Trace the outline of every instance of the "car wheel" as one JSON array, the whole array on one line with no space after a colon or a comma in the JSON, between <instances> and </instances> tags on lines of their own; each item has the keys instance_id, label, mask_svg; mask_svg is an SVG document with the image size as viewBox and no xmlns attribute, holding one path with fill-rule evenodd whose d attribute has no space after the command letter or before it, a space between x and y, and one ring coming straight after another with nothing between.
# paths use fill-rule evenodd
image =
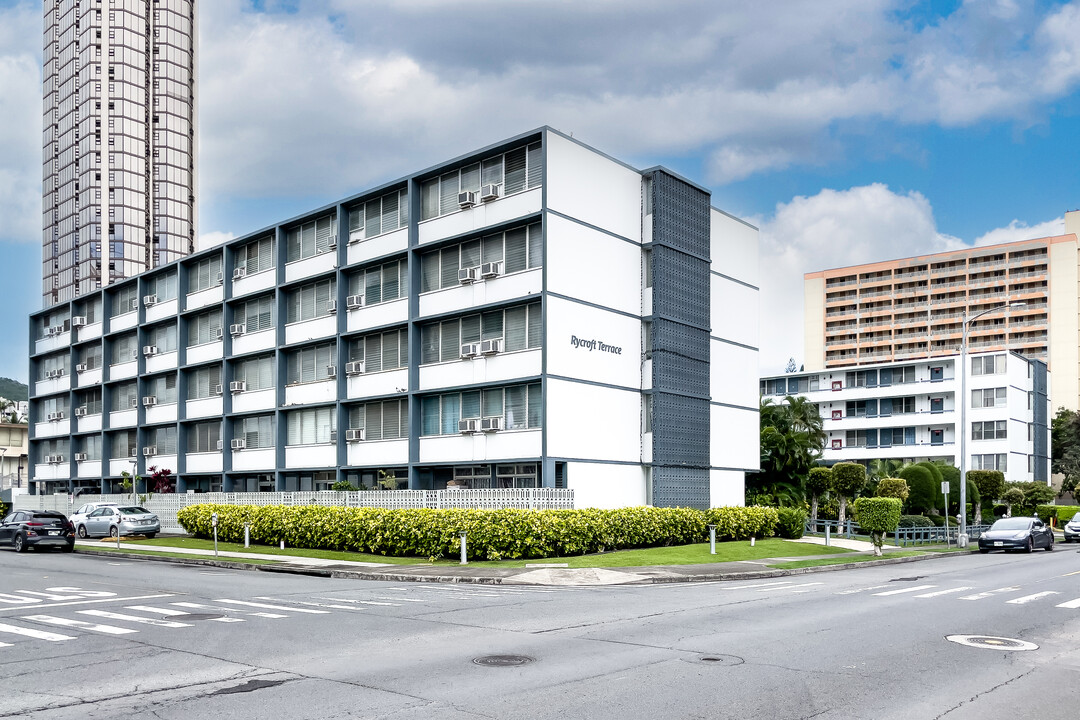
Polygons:
<instances>
[{"instance_id":1,"label":"car wheel","mask_svg":"<svg viewBox=\"0 0 1080 720\"><path fill-rule=\"evenodd\" d=\"M989 549L984 548L980 548L979 551L981 554L985 554L989 553Z\"/></svg>"},{"instance_id":2,"label":"car wheel","mask_svg":"<svg viewBox=\"0 0 1080 720\"><path fill-rule=\"evenodd\" d=\"M1033 538L1029 536L1026 547L1024 549L1024 553L1029 553L1033 552L1034 547L1034 543Z\"/></svg>"},{"instance_id":3,"label":"car wheel","mask_svg":"<svg viewBox=\"0 0 1080 720\"><path fill-rule=\"evenodd\" d=\"M1049 539L1049 542L1045 550L1049 552L1054 550L1054 543L1055 541L1053 536L1051 535Z\"/></svg>"},{"instance_id":4,"label":"car wheel","mask_svg":"<svg viewBox=\"0 0 1080 720\"><path fill-rule=\"evenodd\" d=\"M152 532L148 533L144 533L146 534L144 536L148 539L152 539L156 536L156 532Z\"/></svg>"},{"instance_id":5,"label":"car wheel","mask_svg":"<svg viewBox=\"0 0 1080 720\"><path fill-rule=\"evenodd\" d=\"M23 534L17 534L14 539L13 545L16 553L20 553L24 552L27 548Z\"/></svg>"},{"instance_id":6,"label":"car wheel","mask_svg":"<svg viewBox=\"0 0 1080 720\"><path fill-rule=\"evenodd\" d=\"M111 538L117 538L119 532L117 526L114 526L110 527L110 533L109 533Z\"/></svg>"},{"instance_id":7,"label":"car wheel","mask_svg":"<svg viewBox=\"0 0 1080 720\"><path fill-rule=\"evenodd\" d=\"M83 539L87 538L87 532L85 526L80 524L77 530L77 534L79 538Z\"/></svg>"}]
</instances>

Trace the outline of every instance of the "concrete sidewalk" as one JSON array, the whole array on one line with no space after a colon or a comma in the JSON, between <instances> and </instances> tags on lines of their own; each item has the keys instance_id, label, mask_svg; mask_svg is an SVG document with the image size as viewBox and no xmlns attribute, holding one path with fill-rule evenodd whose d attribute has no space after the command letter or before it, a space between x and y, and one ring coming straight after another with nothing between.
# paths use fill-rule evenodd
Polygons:
<instances>
[{"instance_id":1,"label":"concrete sidewalk","mask_svg":"<svg viewBox=\"0 0 1080 720\"><path fill-rule=\"evenodd\" d=\"M801 560L861 557L869 554L870 543L850 540L852 553L791 557L767 558L757 560L690 565L596 568L569 568L553 567L556 563L536 562L534 567L502 568L477 565L405 565L333 560L308 557L220 551L215 559L213 550L141 545L122 542L118 553L114 542L76 541L78 552L189 564L193 563L247 570L292 573L364 580L582 587L608 585L631 585L682 582L698 582L779 577L851 568L851 563L796 569L775 569L768 565ZM917 557L888 557L889 548L883 558L858 562L859 567L901 563L948 556L948 554L933 554ZM143 554L124 554L124 550L178 554L186 557L154 557ZM236 559L255 559L269 562L257 564L237 562ZM824 545L824 538L805 538L804 541ZM829 545L838 545L837 540L832 538Z\"/></svg>"}]
</instances>

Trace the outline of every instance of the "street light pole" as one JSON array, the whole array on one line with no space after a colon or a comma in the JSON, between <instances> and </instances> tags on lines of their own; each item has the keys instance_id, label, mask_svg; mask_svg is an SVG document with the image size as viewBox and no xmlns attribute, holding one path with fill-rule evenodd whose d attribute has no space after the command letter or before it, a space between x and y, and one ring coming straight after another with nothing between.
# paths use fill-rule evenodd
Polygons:
<instances>
[{"instance_id":1,"label":"street light pole","mask_svg":"<svg viewBox=\"0 0 1080 720\"><path fill-rule=\"evenodd\" d=\"M966 308L963 313L962 330L962 341L959 360L960 370L960 417L958 430L959 436L959 454L960 458L959 467L960 472L958 546L962 548L967 546L966 498L966 481L967 463L965 446L967 433L966 416L967 397L966 388L968 337L968 331L969 325L982 316L999 310L1022 307L1027 304L1023 300L987 308L968 319ZM946 516L948 513L948 497L945 501Z\"/></svg>"}]
</instances>

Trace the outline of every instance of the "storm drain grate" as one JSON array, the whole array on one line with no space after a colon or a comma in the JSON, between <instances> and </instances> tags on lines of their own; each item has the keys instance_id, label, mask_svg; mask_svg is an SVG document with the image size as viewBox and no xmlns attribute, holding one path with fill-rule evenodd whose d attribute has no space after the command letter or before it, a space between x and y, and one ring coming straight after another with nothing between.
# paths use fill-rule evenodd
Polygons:
<instances>
[{"instance_id":1,"label":"storm drain grate","mask_svg":"<svg viewBox=\"0 0 1080 720\"><path fill-rule=\"evenodd\" d=\"M522 655L492 655L478 657L473 659L473 663L479 665L487 667L512 667L524 665L533 662L534 658Z\"/></svg>"},{"instance_id":2,"label":"storm drain grate","mask_svg":"<svg viewBox=\"0 0 1080 720\"><path fill-rule=\"evenodd\" d=\"M740 665L745 662L743 658L737 656L726 654L711 654L697 657L688 661L713 666L729 666Z\"/></svg>"},{"instance_id":3,"label":"storm drain grate","mask_svg":"<svg viewBox=\"0 0 1080 720\"><path fill-rule=\"evenodd\" d=\"M1036 644L1016 639L991 636L969 635L948 635L945 640L969 647L1005 651L1031 651L1039 648Z\"/></svg>"}]
</instances>

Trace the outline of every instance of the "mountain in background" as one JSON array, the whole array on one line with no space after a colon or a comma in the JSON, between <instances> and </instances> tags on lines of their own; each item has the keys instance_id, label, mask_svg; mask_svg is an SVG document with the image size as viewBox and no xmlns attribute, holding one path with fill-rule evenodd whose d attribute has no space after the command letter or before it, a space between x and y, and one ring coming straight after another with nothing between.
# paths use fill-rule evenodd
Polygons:
<instances>
[{"instance_id":1,"label":"mountain in background","mask_svg":"<svg viewBox=\"0 0 1080 720\"><path fill-rule=\"evenodd\" d=\"M0 397L13 401L24 401L28 400L28 386L17 381L7 378L0 378Z\"/></svg>"}]
</instances>

